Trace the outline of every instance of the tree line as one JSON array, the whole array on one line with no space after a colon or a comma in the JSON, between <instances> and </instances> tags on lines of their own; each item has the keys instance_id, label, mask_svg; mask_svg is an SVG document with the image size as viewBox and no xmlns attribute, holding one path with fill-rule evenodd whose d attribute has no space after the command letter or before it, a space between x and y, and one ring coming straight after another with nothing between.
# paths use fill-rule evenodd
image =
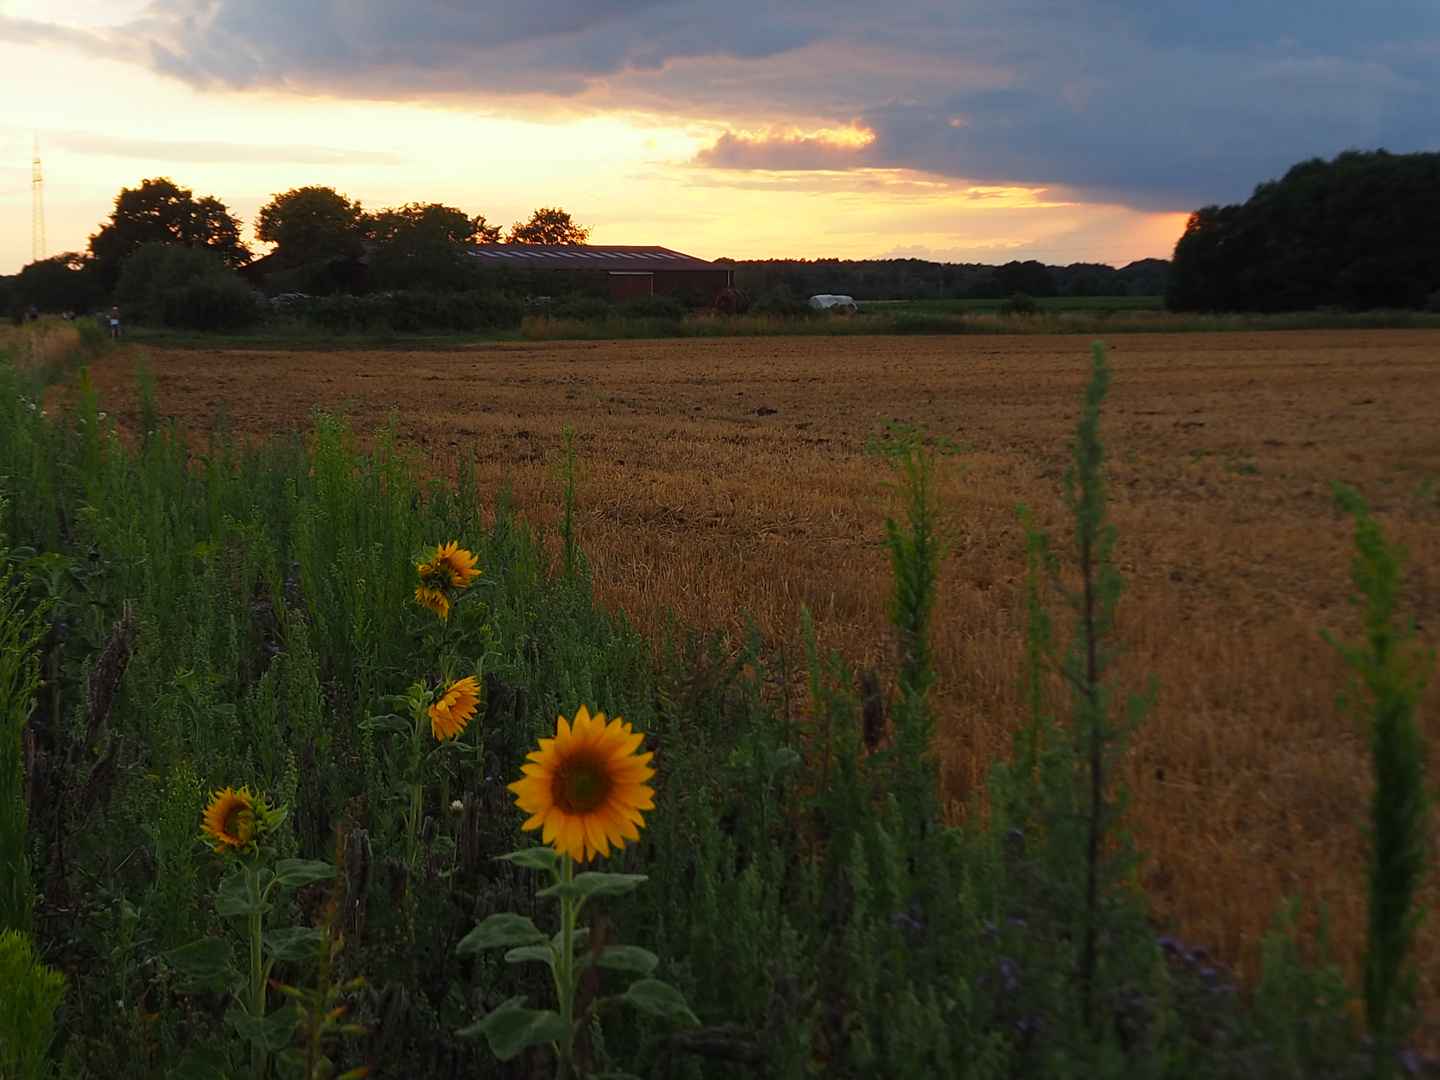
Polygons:
<instances>
[{"instance_id":1,"label":"tree line","mask_svg":"<svg viewBox=\"0 0 1440 1080\"><path fill-rule=\"evenodd\" d=\"M1165 294L1168 309L1210 312L1274 312L1325 309L1347 310L1440 308L1440 152L1396 155L1379 150L1344 152L1330 162L1318 158L1295 165L1281 179L1260 184L1245 204L1205 207L1192 214L1175 250Z\"/></svg>"},{"instance_id":2,"label":"tree line","mask_svg":"<svg viewBox=\"0 0 1440 1080\"><path fill-rule=\"evenodd\" d=\"M1076 263L1065 266L1050 266L1035 260L1013 260L1002 265L943 263L911 258L852 260L830 259L803 260L787 259L735 261L737 285L755 297L779 292L803 299L818 293L842 293L860 300L1006 299L1020 292L1031 297L1141 296L1162 294L1169 263L1160 259L1141 259L1120 268L1094 263Z\"/></svg>"},{"instance_id":3,"label":"tree line","mask_svg":"<svg viewBox=\"0 0 1440 1080\"><path fill-rule=\"evenodd\" d=\"M300 293L319 296L405 289L463 292L477 287L459 255L475 243L582 244L591 233L561 208L541 207L506 231L484 218L441 203L412 203L371 212L331 187L306 186L278 194L258 212L254 235L274 250L259 259L241 239L241 221L215 196L200 196L167 178L153 178L118 193L111 215L88 240L87 249L31 263L9 278L0 277L0 299L9 314L31 306L44 311L83 311L114 303L126 306L129 316L160 323L200 325L241 321L255 308L254 286L263 286L266 293Z\"/></svg>"}]
</instances>

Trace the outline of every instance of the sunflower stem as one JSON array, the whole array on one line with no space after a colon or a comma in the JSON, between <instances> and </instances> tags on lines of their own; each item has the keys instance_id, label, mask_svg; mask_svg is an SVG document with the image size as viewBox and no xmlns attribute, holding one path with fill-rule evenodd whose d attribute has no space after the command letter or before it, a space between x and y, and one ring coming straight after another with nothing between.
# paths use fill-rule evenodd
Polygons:
<instances>
[{"instance_id":1,"label":"sunflower stem","mask_svg":"<svg viewBox=\"0 0 1440 1080\"><path fill-rule=\"evenodd\" d=\"M263 913L253 912L248 917L248 931L250 950L250 999L247 1003L250 1016L264 1019L266 1006L266 989L263 966ZM251 908L259 908L263 899L260 887L258 869L246 862L243 866ZM267 1066L265 1050L257 1043L252 1043L252 1057L251 1070L252 1080L263 1080Z\"/></svg>"},{"instance_id":2,"label":"sunflower stem","mask_svg":"<svg viewBox=\"0 0 1440 1080\"><path fill-rule=\"evenodd\" d=\"M579 905L567 895L561 898L561 946L555 968L555 978L559 1011L567 1033L564 1041L559 1047L559 1080L573 1080L573 1051L575 1034L573 1004L575 985L573 970L575 926ZM568 885L573 879L573 860L569 854L563 854L559 881Z\"/></svg>"}]
</instances>

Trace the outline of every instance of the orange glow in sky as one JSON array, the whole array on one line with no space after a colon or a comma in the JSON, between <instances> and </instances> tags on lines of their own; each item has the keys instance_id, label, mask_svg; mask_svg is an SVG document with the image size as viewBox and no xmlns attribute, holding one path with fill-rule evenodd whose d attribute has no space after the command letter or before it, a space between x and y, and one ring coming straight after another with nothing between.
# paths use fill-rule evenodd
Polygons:
<instances>
[{"instance_id":1,"label":"orange glow in sky","mask_svg":"<svg viewBox=\"0 0 1440 1080\"><path fill-rule=\"evenodd\" d=\"M136 65L42 44L0 43L0 227L0 273L12 273L31 259L31 146L38 135L45 174L46 253L79 250L109 212L118 189L164 175L202 195L215 194L249 226L270 195L308 183L333 186L372 209L412 201L442 201L506 226L542 205L562 205L602 243L659 244L707 258L915 256L949 261L998 262L1030 258L1058 264L1082 261L1122 264L1137 258L1169 256L1186 216L1087 202L1058 189L974 184L913 170L846 167L845 156L871 143L873 132L853 125L754 125L734 131L724 125L620 111L501 112L476 106L365 101L269 92L199 90ZM762 150L819 155L805 168L728 167L719 152L727 144L741 154Z\"/></svg>"}]
</instances>

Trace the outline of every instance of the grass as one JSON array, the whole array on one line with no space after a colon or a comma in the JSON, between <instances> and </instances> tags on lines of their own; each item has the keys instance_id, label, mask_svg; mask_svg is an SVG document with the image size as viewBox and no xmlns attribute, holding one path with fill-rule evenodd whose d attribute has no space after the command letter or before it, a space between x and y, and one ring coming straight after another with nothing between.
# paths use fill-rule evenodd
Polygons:
<instances>
[{"instance_id":1,"label":"grass","mask_svg":"<svg viewBox=\"0 0 1440 1080\"><path fill-rule=\"evenodd\" d=\"M1075 313L1158 312L1163 310L1163 298L1159 296L1110 296L1076 297L1053 296L1033 298L1041 311L1047 313L1071 312ZM1007 301L1003 299L940 299L933 300L862 301L857 305L862 313L887 313L896 311L932 314L956 314L997 313Z\"/></svg>"},{"instance_id":2,"label":"grass","mask_svg":"<svg viewBox=\"0 0 1440 1080\"><path fill-rule=\"evenodd\" d=\"M1002 314L999 300L863 302L858 315L805 318L759 315L732 317L697 314L681 319L617 317L590 321L539 316L528 317L519 329L486 333L403 334L381 330L340 333L289 321L268 323L246 332L222 334L149 327L128 327L126 340L135 344L184 347L279 347L303 350L343 348L453 348L487 342L588 340L597 341L666 338L839 337L880 335L1209 333L1284 330L1440 328L1440 315L1413 311L1333 312L1221 315L1166 312L1155 297L1039 298L1041 310L1035 315Z\"/></svg>"}]
</instances>

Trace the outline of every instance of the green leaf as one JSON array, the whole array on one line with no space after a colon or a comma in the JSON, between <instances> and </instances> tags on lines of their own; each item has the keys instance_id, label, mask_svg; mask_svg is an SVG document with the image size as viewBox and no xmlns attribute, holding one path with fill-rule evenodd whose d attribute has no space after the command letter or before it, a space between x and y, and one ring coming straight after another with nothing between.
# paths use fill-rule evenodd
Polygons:
<instances>
[{"instance_id":1,"label":"green leaf","mask_svg":"<svg viewBox=\"0 0 1440 1080\"><path fill-rule=\"evenodd\" d=\"M297 1019L296 1010L284 1007L267 1017L255 1017L234 1008L227 1014L227 1018L241 1038L268 1051L284 1049L291 1040Z\"/></svg>"},{"instance_id":2,"label":"green leaf","mask_svg":"<svg viewBox=\"0 0 1440 1080\"><path fill-rule=\"evenodd\" d=\"M497 857L520 867L531 869L557 871L561 856L552 848L545 846L537 846L520 850Z\"/></svg>"},{"instance_id":3,"label":"green leaf","mask_svg":"<svg viewBox=\"0 0 1440 1080\"><path fill-rule=\"evenodd\" d=\"M771 753L770 762L770 769L772 777L778 778L792 771L801 764L801 755L791 747L780 747Z\"/></svg>"},{"instance_id":4,"label":"green leaf","mask_svg":"<svg viewBox=\"0 0 1440 1080\"><path fill-rule=\"evenodd\" d=\"M699 1026L699 1022L678 990L659 980L645 978L632 983L620 999L649 1014L672 1020L690 1026Z\"/></svg>"},{"instance_id":5,"label":"green leaf","mask_svg":"<svg viewBox=\"0 0 1440 1080\"><path fill-rule=\"evenodd\" d=\"M168 962L194 982L204 984L227 983L227 976L235 976L232 948L227 940L216 938L205 938L173 950L165 956Z\"/></svg>"},{"instance_id":6,"label":"green leaf","mask_svg":"<svg viewBox=\"0 0 1440 1080\"><path fill-rule=\"evenodd\" d=\"M653 973L658 965L659 959L655 954L643 948L629 945L615 945L607 948L602 952L598 960L599 966L613 970L633 972L648 976Z\"/></svg>"},{"instance_id":7,"label":"green leaf","mask_svg":"<svg viewBox=\"0 0 1440 1080\"><path fill-rule=\"evenodd\" d=\"M361 722L361 728L373 732L385 732L403 735L410 734L414 727L414 722L396 714L383 714L370 716ZM409 699L401 699L407 702Z\"/></svg>"},{"instance_id":8,"label":"green leaf","mask_svg":"<svg viewBox=\"0 0 1440 1080\"><path fill-rule=\"evenodd\" d=\"M572 945L576 950L585 948L590 939L591 933L589 927L576 927L572 939ZM563 930L556 932L551 939L552 944L558 952L562 944L563 938Z\"/></svg>"},{"instance_id":9,"label":"green leaf","mask_svg":"<svg viewBox=\"0 0 1440 1080\"><path fill-rule=\"evenodd\" d=\"M504 958L507 963L520 963L534 961L544 962L553 968L556 956L554 948L547 944L528 945L510 949L505 953Z\"/></svg>"},{"instance_id":10,"label":"green leaf","mask_svg":"<svg viewBox=\"0 0 1440 1080\"><path fill-rule=\"evenodd\" d=\"M484 949L538 944L546 940L546 936L538 930L529 918L512 913L499 913L492 915L470 931L457 945L456 952L460 955L470 955Z\"/></svg>"},{"instance_id":11,"label":"green leaf","mask_svg":"<svg viewBox=\"0 0 1440 1080\"><path fill-rule=\"evenodd\" d=\"M179 1061L166 1075L168 1080L230 1080L231 1074L229 1063L222 1051L214 1048L201 1048L191 1052Z\"/></svg>"},{"instance_id":12,"label":"green leaf","mask_svg":"<svg viewBox=\"0 0 1440 1080\"><path fill-rule=\"evenodd\" d=\"M285 961L304 961L310 959L316 955L325 936L324 931L308 927L296 927L269 931L263 935L262 942L265 950L278 960Z\"/></svg>"},{"instance_id":13,"label":"green leaf","mask_svg":"<svg viewBox=\"0 0 1440 1080\"><path fill-rule=\"evenodd\" d=\"M253 903L250 898L244 874L235 874L223 880L217 889L215 904L217 914L223 917L242 917L258 914L262 915L268 913L274 907L267 902Z\"/></svg>"},{"instance_id":14,"label":"green leaf","mask_svg":"<svg viewBox=\"0 0 1440 1080\"><path fill-rule=\"evenodd\" d=\"M648 879L646 875L619 874L600 872L585 872L578 875L569 883L559 883L537 891L536 897L575 900L585 900L594 895L607 896L623 895L630 892Z\"/></svg>"},{"instance_id":15,"label":"green leaf","mask_svg":"<svg viewBox=\"0 0 1440 1080\"><path fill-rule=\"evenodd\" d=\"M570 1034L570 1028L559 1015L552 1011L538 1011L524 1007L525 997L518 997L509 1000L485 1016L481 1021L457 1032L463 1037L485 1036L493 1053L502 1061L511 1059L530 1046L562 1041Z\"/></svg>"},{"instance_id":16,"label":"green leaf","mask_svg":"<svg viewBox=\"0 0 1440 1080\"><path fill-rule=\"evenodd\" d=\"M326 862L320 861L293 859L285 859L278 862L275 867L275 875L277 883L286 887L296 887L317 881L334 878L336 874L334 866Z\"/></svg>"}]
</instances>

